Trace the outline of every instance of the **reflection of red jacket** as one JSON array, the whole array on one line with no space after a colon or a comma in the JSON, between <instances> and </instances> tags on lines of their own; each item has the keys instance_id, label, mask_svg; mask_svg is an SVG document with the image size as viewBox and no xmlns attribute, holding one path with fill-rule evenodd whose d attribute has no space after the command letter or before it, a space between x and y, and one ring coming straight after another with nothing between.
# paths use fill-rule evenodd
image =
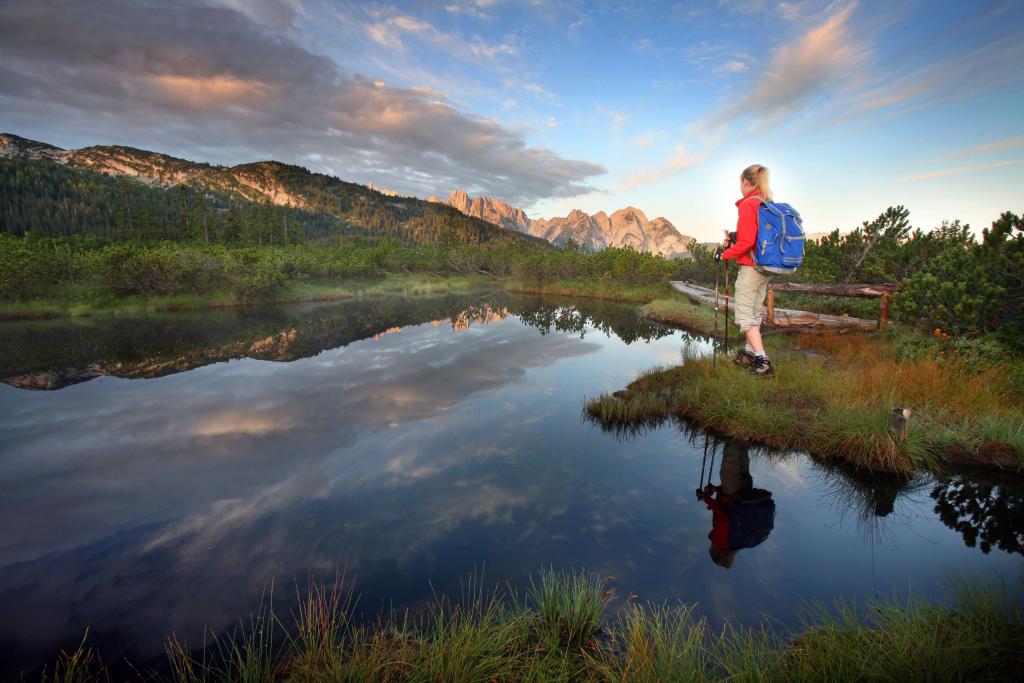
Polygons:
<instances>
[{"instance_id":1,"label":"reflection of red jacket","mask_svg":"<svg viewBox=\"0 0 1024 683\"><path fill-rule=\"evenodd\" d=\"M725 549L728 548L728 541L731 525L730 515L732 506L733 496L719 493L714 498L707 496L703 499L708 508L713 511L713 526L709 536L713 546Z\"/></svg>"},{"instance_id":2,"label":"reflection of red jacket","mask_svg":"<svg viewBox=\"0 0 1024 683\"><path fill-rule=\"evenodd\" d=\"M737 236L737 242L724 251L722 255L723 260L736 259L738 265L754 266L750 251L756 245L758 226L758 209L762 201L761 196L753 196L757 190L753 190L735 203L739 212L736 232Z\"/></svg>"}]
</instances>

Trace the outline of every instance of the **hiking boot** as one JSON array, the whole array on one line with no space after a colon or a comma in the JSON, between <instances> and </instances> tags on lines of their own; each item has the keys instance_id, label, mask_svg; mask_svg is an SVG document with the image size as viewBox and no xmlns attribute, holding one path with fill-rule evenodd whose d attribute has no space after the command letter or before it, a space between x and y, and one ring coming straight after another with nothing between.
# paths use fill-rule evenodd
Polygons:
<instances>
[{"instance_id":1,"label":"hiking boot","mask_svg":"<svg viewBox=\"0 0 1024 683\"><path fill-rule=\"evenodd\" d=\"M755 357L754 361L749 370L749 374L760 377L768 377L773 375L773 370L771 362L768 358L764 356Z\"/></svg>"},{"instance_id":2,"label":"hiking boot","mask_svg":"<svg viewBox=\"0 0 1024 683\"><path fill-rule=\"evenodd\" d=\"M733 359L732 361L736 366L747 367L753 365L755 357L754 355L743 348L741 348Z\"/></svg>"}]
</instances>

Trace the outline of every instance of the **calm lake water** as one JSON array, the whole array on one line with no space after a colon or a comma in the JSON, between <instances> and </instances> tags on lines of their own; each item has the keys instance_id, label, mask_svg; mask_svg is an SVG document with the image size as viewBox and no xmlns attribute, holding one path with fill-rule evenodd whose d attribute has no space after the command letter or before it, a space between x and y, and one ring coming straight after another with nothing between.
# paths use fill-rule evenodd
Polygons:
<instances>
[{"instance_id":1,"label":"calm lake water","mask_svg":"<svg viewBox=\"0 0 1024 683\"><path fill-rule=\"evenodd\" d=\"M644 601L695 602L716 625L726 618L796 625L801 603L908 593L946 597L949 574L1019 584L1024 578L1021 487L983 478L875 478L811 460L713 440L674 422L632 437L607 433L583 417L584 398L623 387L642 368L679 362L681 346L706 341L641 320L633 307L582 300L523 298L496 292L422 299L397 298L140 317L0 325L0 677L32 669L79 640L86 626L107 661L154 658L171 630L191 642L200 642L205 628L220 632L254 609L272 579L283 603L308 576L330 578L344 566L368 615L383 605L417 606L436 593L458 596L460 581L483 568L486 580L522 586L539 567L583 568L611 576L620 598L632 593ZM774 529L759 546L738 551L727 570L708 556L713 513L696 499L705 445L716 454L713 479L718 484L721 457L748 458L752 486L771 491L776 505Z\"/></svg>"}]
</instances>

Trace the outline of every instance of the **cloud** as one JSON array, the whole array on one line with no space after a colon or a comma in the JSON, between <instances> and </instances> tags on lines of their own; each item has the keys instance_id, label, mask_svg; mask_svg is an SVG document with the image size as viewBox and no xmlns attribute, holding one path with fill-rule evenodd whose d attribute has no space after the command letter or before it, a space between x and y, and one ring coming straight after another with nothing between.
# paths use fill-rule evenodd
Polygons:
<instances>
[{"instance_id":1,"label":"cloud","mask_svg":"<svg viewBox=\"0 0 1024 683\"><path fill-rule=\"evenodd\" d=\"M522 91L531 94L537 98L557 105L561 104L559 97L553 92L537 83L510 76L502 77L502 83L506 89L516 91Z\"/></svg>"},{"instance_id":2,"label":"cloud","mask_svg":"<svg viewBox=\"0 0 1024 683\"><path fill-rule=\"evenodd\" d=\"M939 158L938 161L948 162L976 156L980 156L988 153L1004 151L1024 146L1024 135L1014 137L994 142L962 149Z\"/></svg>"},{"instance_id":3,"label":"cloud","mask_svg":"<svg viewBox=\"0 0 1024 683\"><path fill-rule=\"evenodd\" d=\"M633 139L633 146L639 148L647 148L653 145L656 141L663 140L666 136L666 132L661 130L646 130L643 131Z\"/></svg>"},{"instance_id":4,"label":"cloud","mask_svg":"<svg viewBox=\"0 0 1024 683\"><path fill-rule=\"evenodd\" d=\"M442 31L429 23L407 14L392 10L388 14L372 13L373 19L366 24L364 29L371 40L386 48L403 52L407 48L402 36L414 37L435 47L454 57L466 60L483 58L492 61L502 56L516 55L519 51L514 35L507 36L499 43L490 43L477 36L470 38Z\"/></svg>"},{"instance_id":5,"label":"cloud","mask_svg":"<svg viewBox=\"0 0 1024 683\"><path fill-rule=\"evenodd\" d=\"M786 20L791 21L798 19L805 11L805 9L802 2L793 1L787 2L782 1L777 4L777 14Z\"/></svg>"},{"instance_id":6,"label":"cloud","mask_svg":"<svg viewBox=\"0 0 1024 683\"><path fill-rule=\"evenodd\" d=\"M734 59L726 62L719 67L718 68L719 71L731 73L736 73L744 71L749 68L747 62L739 59Z\"/></svg>"},{"instance_id":7,"label":"cloud","mask_svg":"<svg viewBox=\"0 0 1024 683\"><path fill-rule=\"evenodd\" d=\"M494 15L485 10L497 4L497 0L471 0L467 2L453 3L445 5L445 10L450 13L471 16L480 19L494 19Z\"/></svg>"},{"instance_id":8,"label":"cloud","mask_svg":"<svg viewBox=\"0 0 1024 683\"><path fill-rule=\"evenodd\" d=\"M927 180L978 171L1009 167L1024 164L1024 159L1007 160L989 163L977 164L947 169L934 170L901 178L901 182L913 182Z\"/></svg>"},{"instance_id":9,"label":"cloud","mask_svg":"<svg viewBox=\"0 0 1024 683\"><path fill-rule=\"evenodd\" d=\"M797 40L776 50L769 67L757 80L753 90L739 97L713 114L710 119L711 126L725 125L739 119L752 119L755 128L766 127L780 123L808 105L817 96L840 88L843 81L867 57L868 51L852 39L847 25L856 3L851 3L835 13L823 23L810 30Z\"/></svg>"},{"instance_id":10,"label":"cloud","mask_svg":"<svg viewBox=\"0 0 1024 683\"><path fill-rule=\"evenodd\" d=\"M877 81L864 90L852 93L841 102L841 107L850 113L835 120L834 125L838 125L879 112L886 112L887 116L881 120L888 120L915 111L971 96L1004 84L1022 80L1019 65L1024 58L1024 44L1013 35L989 42L974 49L926 65L890 79Z\"/></svg>"},{"instance_id":11,"label":"cloud","mask_svg":"<svg viewBox=\"0 0 1024 683\"><path fill-rule=\"evenodd\" d=\"M17 132L65 144L110 142L152 147L188 157L235 163L270 157L288 161L320 158L319 169L350 179L388 186L404 194L425 195L452 187L465 187L524 205L546 198L573 196L592 190L586 180L607 171L598 164L565 158L551 150L528 147L521 132L459 109L439 94L425 89L396 87L342 70L332 59L309 51L233 9L186 2L145 5L104 0L58 4L17 1L0 4L0 102L6 126L16 126ZM432 28L411 18L392 16L381 37L431 33ZM492 51L479 43L466 48L484 56Z\"/></svg>"},{"instance_id":12,"label":"cloud","mask_svg":"<svg viewBox=\"0 0 1024 683\"><path fill-rule=\"evenodd\" d=\"M767 10L767 0L719 0L719 6L729 12L739 14L748 15L763 12Z\"/></svg>"},{"instance_id":13,"label":"cloud","mask_svg":"<svg viewBox=\"0 0 1024 683\"><path fill-rule=\"evenodd\" d=\"M664 180L685 170L696 166L703 162L708 156L721 142L721 136L713 136L700 152L693 153L684 145L677 145L672 156L663 161L659 166L638 171L627 177L623 186L625 190L630 190L643 185Z\"/></svg>"},{"instance_id":14,"label":"cloud","mask_svg":"<svg viewBox=\"0 0 1024 683\"><path fill-rule=\"evenodd\" d=\"M628 113L612 110L600 105L595 108L599 112L609 118L609 132L614 135L619 133L624 125L630 121L631 117Z\"/></svg>"}]
</instances>

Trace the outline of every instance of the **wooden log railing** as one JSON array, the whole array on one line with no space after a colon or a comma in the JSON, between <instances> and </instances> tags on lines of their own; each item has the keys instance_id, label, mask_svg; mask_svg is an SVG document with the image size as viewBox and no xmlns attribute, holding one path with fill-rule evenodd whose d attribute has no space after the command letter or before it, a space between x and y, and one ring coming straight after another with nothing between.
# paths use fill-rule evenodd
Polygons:
<instances>
[{"instance_id":1,"label":"wooden log railing","mask_svg":"<svg viewBox=\"0 0 1024 683\"><path fill-rule=\"evenodd\" d=\"M899 290L899 284L866 285L820 285L796 283L769 283L766 304L761 314L767 324L781 328L797 329L804 328L808 329L837 328L868 330L879 329L888 323L890 293ZM780 309L775 307L774 294L776 290L836 296L877 297L881 299L881 312L879 320L855 318L845 315L834 315L789 309ZM713 290L688 282L673 281L672 287L697 302L714 305L716 298ZM719 305L729 310L734 308L734 299L725 305L724 296L719 298Z\"/></svg>"},{"instance_id":2,"label":"wooden log railing","mask_svg":"<svg viewBox=\"0 0 1024 683\"><path fill-rule=\"evenodd\" d=\"M786 291L799 293L845 297L880 298L880 315L876 325L876 329L881 329L889 323L889 313L890 295L900 290L900 285L896 283L862 284L817 284L782 282L782 283L768 283L767 300L767 310L766 323L771 324L776 324L774 298L775 291Z\"/></svg>"}]
</instances>

